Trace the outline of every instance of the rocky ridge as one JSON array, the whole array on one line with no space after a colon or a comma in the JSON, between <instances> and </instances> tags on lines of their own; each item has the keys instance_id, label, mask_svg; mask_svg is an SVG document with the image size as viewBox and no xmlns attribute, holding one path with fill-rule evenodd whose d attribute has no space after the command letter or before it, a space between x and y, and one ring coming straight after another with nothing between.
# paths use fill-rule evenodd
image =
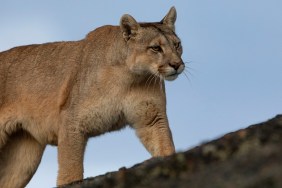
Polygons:
<instances>
[{"instance_id":1,"label":"rocky ridge","mask_svg":"<svg viewBox=\"0 0 282 188\"><path fill-rule=\"evenodd\" d=\"M80 182L73 183L63 187L70 188L99 188L97 187L109 188L116 187L116 188L139 187L146 188L151 187L208 188L282 188L282 115L279 115L274 118L262 123L258 124L227 134L220 138L203 144L185 152L180 152L174 155L164 158L154 158L129 168L122 168L115 172L110 172L106 174L92 178L88 178Z\"/></svg>"}]
</instances>

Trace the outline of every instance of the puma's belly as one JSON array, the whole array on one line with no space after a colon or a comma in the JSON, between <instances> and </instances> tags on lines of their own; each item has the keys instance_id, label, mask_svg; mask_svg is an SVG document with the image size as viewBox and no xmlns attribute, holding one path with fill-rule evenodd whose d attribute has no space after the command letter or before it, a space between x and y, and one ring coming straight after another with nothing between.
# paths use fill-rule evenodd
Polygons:
<instances>
[{"instance_id":1,"label":"puma's belly","mask_svg":"<svg viewBox=\"0 0 282 188\"><path fill-rule=\"evenodd\" d=\"M26 131L37 140L40 144L45 145L49 144L52 145L57 145L58 143L58 130L59 123L58 118L53 117L49 117L46 115L48 117L44 118L40 119L33 118L35 117L25 118L23 125L23 129Z\"/></svg>"}]
</instances>

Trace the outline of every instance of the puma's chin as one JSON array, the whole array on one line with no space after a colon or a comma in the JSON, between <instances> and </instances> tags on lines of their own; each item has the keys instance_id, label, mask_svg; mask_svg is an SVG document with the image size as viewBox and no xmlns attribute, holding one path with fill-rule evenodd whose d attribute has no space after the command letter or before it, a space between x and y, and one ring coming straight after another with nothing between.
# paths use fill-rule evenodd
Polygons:
<instances>
[{"instance_id":1,"label":"puma's chin","mask_svg":"<svg viewBox=\"0 0 282 188\"><path fill-rule=\"evenodd\" d=\"M176 79L177 78L179 74L175 73L177 74L167 75L169 76L164 76L164 79L168 81L172 81Z\"/></svg>"},{"instance_id":2,"label":"puma's chin","mask_svg":"<svg viewBox=\"0 0 282 188\"><path fill-rule=\"evenodd\" d=\"M165 73L164 71L162 75L162 78L163 76L164 80L171 81L175 80L182 71L183 70L177 71L173 69L166 69Z\"/></svg>"}]
</instances>

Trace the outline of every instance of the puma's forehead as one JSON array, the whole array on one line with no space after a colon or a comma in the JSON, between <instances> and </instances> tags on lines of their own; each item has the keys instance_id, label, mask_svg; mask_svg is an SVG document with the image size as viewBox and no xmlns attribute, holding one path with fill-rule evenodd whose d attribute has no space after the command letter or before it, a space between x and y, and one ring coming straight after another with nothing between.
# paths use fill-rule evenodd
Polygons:
<instances>
[{"instance_id":1,"label":"puma's forehead","mask_svg":"<svg viewBox=\"0 0 282 188\"><path fill-rule=\"evenodd\" d=\"M142 35L143 40L150 41L154 39L157 39L159 42L159 44L163 44L168 42L173 44L181 42L180 41L180 40L176 34L170 29L162 24L158 23L140 23L141 28L144 30L143 37Z\"/></svg>"}]
</instances>

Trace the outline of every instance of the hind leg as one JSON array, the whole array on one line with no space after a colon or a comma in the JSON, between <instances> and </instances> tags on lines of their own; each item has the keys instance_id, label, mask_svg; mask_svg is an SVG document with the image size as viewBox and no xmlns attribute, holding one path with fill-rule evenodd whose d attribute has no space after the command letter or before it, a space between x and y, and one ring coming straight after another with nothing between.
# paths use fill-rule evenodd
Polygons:
<instances>
[{"instance_id":1,"label":"hind leg","mask_svg":"<svg viewBox=\"0 0 282 188\"><path fill-rule=\"evenodd\" d=\"M1 187L18 188L25 187L30 180L37 169L41 159L45 146L40 145L36 140L27 133L23 131L18 131L20 132L15 133L10 137L5 146L1 149L0 154L0 183Z\"/></svg>"}]
</instances>

